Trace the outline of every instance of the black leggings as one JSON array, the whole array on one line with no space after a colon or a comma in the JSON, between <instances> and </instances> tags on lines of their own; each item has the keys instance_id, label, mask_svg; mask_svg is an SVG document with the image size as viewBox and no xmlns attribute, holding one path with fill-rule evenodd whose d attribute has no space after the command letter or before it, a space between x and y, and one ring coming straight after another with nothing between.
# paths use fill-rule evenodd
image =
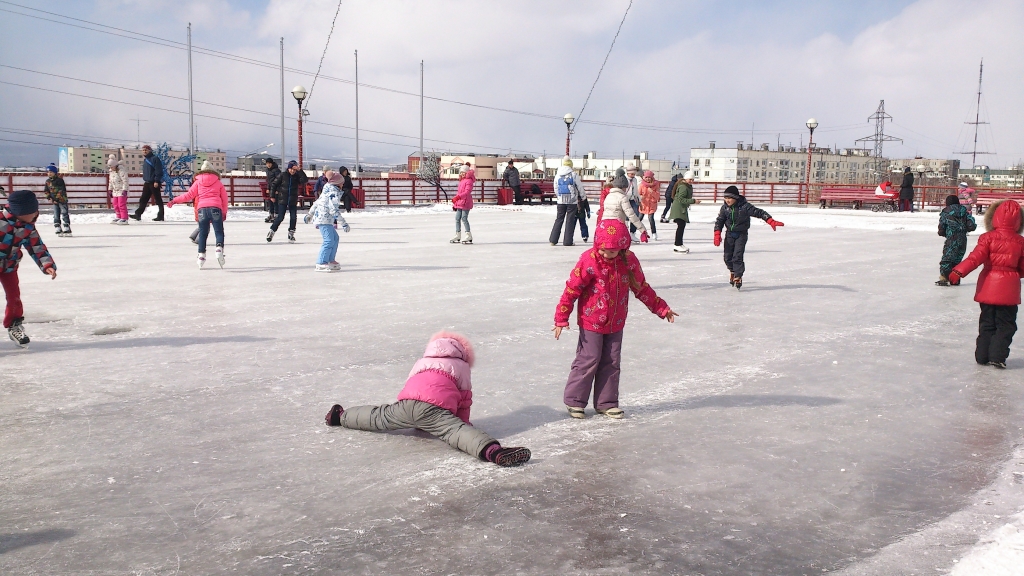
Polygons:
<instances>
[{"instance_id":1,"label":"black leggings","mask_svg":"<svg viewBox=\"0 0 1024 576\"><path fill-rule=\"evenodd\" d=\"M667 216L670 210L671 206L673 202L673 197L666 197L666 204L661 216L662 219L667 219Z\"/></svg>"},{"instance_id":2,"label":"black leggings","mask_svg":"<svg viewBox=\"0 0 1024 576\"><path fill-rule=\"evenodd\" d=\"M682 246L684 233L687 222L682 219L675 219L674 222L676 223L677 227L675 234L675 239L674 246Z\"/></svg>"},{"instance_id":3,"label":"black leggings","mask_svg":"<svg viewBox=\"0 0 1024 576\"><path fill-rule=\"evenodd\" d=\"M652 235L657 233L656 226L656 219L654 213L648 215L648 218L650 226L650 230ZM642 220L642 215L641 218Z\"/></svg>"}]
</instances>

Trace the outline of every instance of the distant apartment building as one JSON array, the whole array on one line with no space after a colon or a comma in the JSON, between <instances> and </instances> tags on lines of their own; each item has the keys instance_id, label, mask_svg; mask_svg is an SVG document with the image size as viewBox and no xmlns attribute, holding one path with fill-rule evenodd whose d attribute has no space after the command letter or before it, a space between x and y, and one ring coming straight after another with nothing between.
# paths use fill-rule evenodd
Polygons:
<instances>
[{"instance_id":1,"label":"distant apartment building","mask_svg":"<svg viewBox=\"0 0 1024 576\"><path fill-rule=\"evenodd\" d=\"M807 148L783 146L772 151L767 143L755 150L751 144L738 143L734 148L719 148L712 141L707 148L691 148L689 167L697 181L722 182L777 183L805 182L808 157ZM811 181L819 183L851 183L860 184L877 183L878 179L874 171L874 158L864 149L843 149L834 151L830 148L813 147L811 151Z\"/></svg>"},{"instance_id":2,"label":"distant apartment building","mask_svg":"<svg viewBox=\"0 0 1024 576\"><path fill-rule=\"evenodd\" d=\"M470 153L443 153L440 158L443 179L457 179L462 165L468 165L474 169L478 179L499 179L510 161L513 159L523 178L553 178L564 156L551 157L526 155L522 156L494 155ZM632 164L641 172L647 170L654 171L656 180L667 181L675 174L682 171L673 160L650 159L646 152L618 158L599 159L595 150L580 157L572 157L573 167L584 179L602 179L614 174L616 169ZM409 155L408 162L409 171L414 173L419 169L419 155Z\"/></svg>"},{"instance_id":3,"label":"distant apartment building","mask_svg":"<svg viewBox=\"0 0 1024 576\"><path fill-rule=\"evenodd\" d=\"M268 158L274 160L280 167L281 163L280 159L269 154L264 154L252 154L236 157L236 164L235 171L248 172L264 172L266 168L266 161Z\"/></svg>"},{"instance_id":4,"label":"distant apartment building","mask_svg":"<svg viewBox=\"0 0 1024 576\"><path fill-rule=\"evenodd\" d=\"M81 147L59 147L58 152L58 160L57 165L62 172L79 173L104 173L108 171L107 164L108 157L112 154L120 159L130 173L134 174L142 172L142 164L144 156L141 148L111 147ZM214 169L221 172L225 171L226 153L218 151L200 151L196 153L196 169L204 162L208 160ZM177 150L173 149L168 152L172 161L186 154L187 150Z\"/></svg>"},{"instance_id":5,"label":"distant apartment building","mask_svg":"<svg viewBox=\"0 0 1024 576\"><path fill-rule=\"evenodd\" d=\"M982 165L971 169L960 169L958 173L959 180L964 181L975 187L1014 188L1020 189L1024 187L1024 165L1011 166L1007 169L992 169L987 166Z\"/></svg>"},{"instance_id":6,"label":"distant apartment building","mask_svg":"<svg viewBox=\"0 0 1024 576\"><path fill-rule=\"evenodd\" d=\"M910 167L916 177L922 177L926 180L945 181L950 182L957 179L960 168L960 159L931 159L916 157L909 159L888 159L889 173L902 173L905 167Z\"/></svg>"}]
</instances>

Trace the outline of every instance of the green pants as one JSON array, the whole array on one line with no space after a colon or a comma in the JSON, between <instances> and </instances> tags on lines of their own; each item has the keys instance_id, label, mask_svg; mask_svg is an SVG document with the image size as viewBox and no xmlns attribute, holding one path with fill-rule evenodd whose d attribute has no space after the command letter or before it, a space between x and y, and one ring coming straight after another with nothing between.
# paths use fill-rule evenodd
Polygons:
<instances>
[{"instance_id":1,"label":"green pants","mask_svg":"<svg viewBox=\"0 0 1024 576\"><path fill-rule=\"evenodd\" d=\"M341 426L352 429L368 431L385 431L415 428L429 433L446 442L453 447L475 457L481 457L484 447L497 441L487 434L464 422L449 411L429 403L416 400L402 400L392 404L377 406L359 406L345 409L340 418Z\"/></svg>"}]
</instances>

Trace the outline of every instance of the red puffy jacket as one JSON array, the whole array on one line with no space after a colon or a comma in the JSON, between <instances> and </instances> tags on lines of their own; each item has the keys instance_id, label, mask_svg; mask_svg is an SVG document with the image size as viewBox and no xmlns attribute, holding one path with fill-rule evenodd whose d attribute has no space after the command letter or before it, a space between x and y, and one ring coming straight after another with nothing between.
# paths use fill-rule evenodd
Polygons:
<instances>
[{"instance_id":1,"label":"red puffy jacket","mask_svg":"<svg viewBox=\"0 0 1024 576\"><path fill-rule=\"evenodd\" d=\"M976 247L966 259L953 269L962 278L978 267L985 265L978 279L975 301L985 304L1004 306L1020 305L1021 301L1021 279L1024 275L1024 239L1021 235L1024 230L1024 221L1019 203L1012 200L1005 200L991 205L985 217L986 233L980 236Z\"/></svg>"}]
</instances>

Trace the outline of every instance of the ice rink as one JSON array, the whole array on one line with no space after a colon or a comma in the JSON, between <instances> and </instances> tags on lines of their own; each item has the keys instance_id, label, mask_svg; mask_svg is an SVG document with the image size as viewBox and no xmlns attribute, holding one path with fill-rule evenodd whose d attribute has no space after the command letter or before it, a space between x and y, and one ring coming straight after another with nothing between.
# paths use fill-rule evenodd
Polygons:
<instances>
[{"instance_id":1,"label":"ice rink","mask_svg":"<svg viewBox=\"0 0 1024 576\"><path fill-rule=\"evenodd\" d=\"M659 227L661 241L634 247L652 287L682 316L670 326L633 299L624 339L621 406L627 418L569 420L561 397L579 332L552 338L553 312L570 269L586 246L548 246L553 207L479 207L470 214L475 246L449 245L455 224L449 207L391 208L352 214L339 251L341 273L313 273L320 233L300 220L297 243L266 242L262 214L233 211L227 223L227 266L196 269L190 207L175 207L164 223L105 224L110 215L74 215L74 238L56 238L44 213L39 226L60 271L53 282L26 259L20 273L31 347L0 346L0 574L26 574L604 574L771 575L1016 574L1024 545L1024 454L1016 450L1024 434L1024 342L1019 335L1005 371L974 365L975 272L958 288L935 287L943 238L936 236L937 213L885 214L762 206L787 225L776 232L756 221L751 229L743 291L730 288L720 252L710 241L716 206L695 206L686 239L690 255L672 253L672 224ZM430 335L443 327L465 333L477 346L472 422L509 445L526 445L535 455L527 466L506 470L472 458L421 432L378 434L324 427L329 406L392 403Z\"/></svg>"}]
</instances>

